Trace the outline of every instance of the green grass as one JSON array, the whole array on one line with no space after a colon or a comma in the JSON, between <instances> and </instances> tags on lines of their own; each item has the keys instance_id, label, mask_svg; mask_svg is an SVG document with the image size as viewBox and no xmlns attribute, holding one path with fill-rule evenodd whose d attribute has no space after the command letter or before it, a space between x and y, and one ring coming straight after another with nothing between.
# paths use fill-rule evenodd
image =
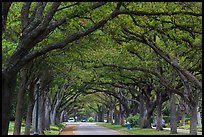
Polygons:
<instances>
[{"instance_id":1,"label":"green grass","mask_svg":"<svg viewBox=\"0 0 204 137\"><path fill-rule=\"evenodd\" d=\"M60 129L64 127L65 123L64 122L56 125L52 125L50 126L50 130L46 130L44 131L45 135L58 135L60 131Z\"/></svg>"},{"instance_id":2,"label":"green grass","mask_svg":"<svg viewBox=\"0 0 204 137\"><path fill-rule=\"evenodd\" d=\"M9 132L12 132L14 129L14 121L10 121L9 126Z\"/></svg>"},{"instance_id":3,"label":"green grass","mask_svg":"<svg viewBox=\"0 0 204 137\"><path fill-rule=\"evenodd\" d=\"M62 127L66 124L65 123L61 123L57 125L52 125L50 126L50 130L44 130L45 135L58 135L61 128L64 128ZM9 126L9 132L13 133L14 127L14 121L10 121ZM23 121L21 129L21 134L23 135L25 131L25 124Z\"/></svg>"},{"instance_id":4,"label":"green grass","mask_svg":"<svg viewBox=\"0 0 204 137\"><path fill-rule=\"evenodd\" d=\"M106 127L120 131L122 133L132 135L171 135L170 132L170 131L163 130L161 131L157 131L156 129L148 128L142 129L138 128L134 128L128 129L125 127L120 126L122 125L112 125L111 123L97 122L96 124ZM175 134L178 135L190 135L187 133L177 133L179 134Z\"/></svg>"},{"instance_id":5,"label":"green grass","mask_svg":"<svg viewBox=\"0 0 204 137\"><path fill-rule=\"evenodd\" d=\"M179 126L178 128L185 129L190 129L190 124L187 124L183 126ZM197 130L200 132L202 132L202 126L197 126Z\"/></svg>"},{"instance_id":6,"label":"green grass","mask_svg":"<svg viewBox=\"0 0 204 137\"><path fill-rule=\"evenodd\" d=\"M14 126L14 122L16 121L10 121L9 126L9 128L8 132L12 132L13 134ZM25 130L25 123L23 121L21 128L21 134L24 134Z\"/></svg>"}]
</instances>

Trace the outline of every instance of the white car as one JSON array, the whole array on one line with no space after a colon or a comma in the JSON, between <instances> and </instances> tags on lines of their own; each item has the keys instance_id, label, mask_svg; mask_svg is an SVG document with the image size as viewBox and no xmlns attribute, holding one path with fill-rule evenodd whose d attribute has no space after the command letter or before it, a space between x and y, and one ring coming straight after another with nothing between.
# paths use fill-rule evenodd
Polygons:
<instances>
[{"instance_id":1,"label":"white car","mask_svg":"<svg viewBox=\"0 0 204 137\"><path fill-rule=\"evenodd\" d=\"M75 122L75 119L74 118L70 118L69 117L68 122Z\"/></svg>"}]
</instances>

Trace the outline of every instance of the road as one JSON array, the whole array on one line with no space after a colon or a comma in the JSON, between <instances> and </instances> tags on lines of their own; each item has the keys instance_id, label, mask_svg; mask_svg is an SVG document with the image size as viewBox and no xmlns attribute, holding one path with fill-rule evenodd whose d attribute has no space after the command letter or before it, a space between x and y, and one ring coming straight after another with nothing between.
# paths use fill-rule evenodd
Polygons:
<instances>
[{"instance_id":1,"label":"road","mask_svg":"<svg viewBox=\"0 0 204 137\"><path fill-rule=\"evenodd\" d=\"M73 131L74 135L121 135L123 134L119 132L111 129L107 128L97 125L94 123L84 122L80 122L78 126L77 126L75 131L74 132Z\"/></svg>"}]
</instances>

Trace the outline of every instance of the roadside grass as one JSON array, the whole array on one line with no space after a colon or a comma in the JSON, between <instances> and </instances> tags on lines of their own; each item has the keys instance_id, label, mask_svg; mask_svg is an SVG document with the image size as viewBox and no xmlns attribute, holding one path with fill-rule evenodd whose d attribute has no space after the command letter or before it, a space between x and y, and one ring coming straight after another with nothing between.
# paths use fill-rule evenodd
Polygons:
<instances>
[{"instance_id":1,"label":"roadside grass","mask_svg":"<svg viewBox=\"0 0 204 137\"><path fill-rule=\"evenodd\" d=\"M99 125L113 129L118 131L124 134L131 135L190 135L187 133L180 133L180 132L177 134L170 134L170 131L163 130L161 131L157 131L156 129L148 128L142 129L138 128L134 128L128 129L125 127L120 126L122 125L115 125L110 123L100 122L96 122L97 125Z\"/></svg>"},{"instance_id":2,"label":"roadside grass","mask_svg":"<svg viewBox=\"0 0 204 137\"><path fill-rule=\"evenodd\" d=\"M61 122L63 123L60 123L56 125L52 125L50 126L50 130L44 130L45 135L58 135L60 131L64 126L65 124L65 122Z\"/></svg>"},{"instance_id":3,"label":"roadside grass","mask_svg":"<svg viewBox=\"0 0 204 137\"><path fill-rule=\"evenodd\" d=\"M190 129L190 124L187 124L183 126L179 126L178 128L185 129ZM197 126L197 130L200 132L202 132L202 126Z\"/></svg>"},{"instance_id":4,"label":"roadside grass","mask_svg":"<svg viewBox=\"0 0 204 137\"><path fill-rule=\"evenodd\" d=\"M15 121L10 121L9 125L9 129L8 132L11 132L13 135ZM24 134L25 130L25 124L26 123L22 122L21 130L21 134Z\"/></svg>"},{"instance_id":5,"label":"roadside grass","mask_svg":"<svg viewBox=\"0 0 204 137\"><path fill-rule=\"evenodd\" d=\"M186 124L182 126L180 125L182 124L178 124L177 127L179 129L190 129L190 124ZM198 132L202 132L202 126L197 126L197 128ZM166 124L166 127L170 128L170 124L168 124L170 123Z\"/></svg>"},{"instance_id":6,"label":"roadside grass","mask_svg":"<svg viewBox=\"0 0 204 137\"><path fill-rule=\"evenodd\" d=\"M65 123L65 122L55 125L51 125L50 127L50 130L44 130L45 135L58 135L61 129L64 127ZM10 121L9 126L9 132L13 134L14 126L14 121ZM25 124L23 121L21 129L21 135L23 135L25 131Z\"/></svg>"},{"instance_id":7,"label":"roadside grass","mask_svg":"<svg viewBox=\"0 0 204 137\"><path fill-rule=\"evenodd\" d=\"M59 127L56 125L51 125L50 128L50 130L44 130L45 135L58 135L59 133Z\"/></svg>"}]
</instances>

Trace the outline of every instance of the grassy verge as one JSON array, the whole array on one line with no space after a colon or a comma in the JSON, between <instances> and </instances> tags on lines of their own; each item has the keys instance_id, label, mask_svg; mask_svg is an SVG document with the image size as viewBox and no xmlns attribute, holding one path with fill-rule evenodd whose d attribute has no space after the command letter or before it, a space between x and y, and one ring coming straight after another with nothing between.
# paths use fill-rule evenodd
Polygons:
<instances>
[{"instance_id":1,"label":"grassy verge","mask_svg":"<svg viewBox=\"0 0 204 137\"><path fill-rule=\"evenodd\" d=\"M64 122L56 125L52 125L50 126L50 130L44 130L45 135L58 135L61 129L64 127L65 123Z\"/></svg>"},{"instance_id":2,"label":"grassy verge","mask_svg":"<svg viewBox=\"0 0 204 137\"><path fill-rule=\"evenodd\" d=\"M44 130L45 135L58 135L60 131L60 129L62 129L64 127L65 123L64 122L57 125L52 125L50 126L50 130ZM14 121L10 121L9 126L9 132L13 134L14 126ZM23 135L25 131L25 123L22 123L21 131L21 135Z\"/></svg>"},{"instance_id":3,"label":"grassy verge","mask_svg":"<svg viewBox=\"0 0 204 137\"><path fill-rule=\"evenodd\" d=\"M183 126L179 126L178 128L185 129L190 129L190 124L187 124ZM200 132L202 132L202 126L197 126L197 130Z\"/></svg>"},{"instance_id":4,"label":"grassy verge","mask_svg":"<svg viewBox=\"0 0 204 137\"><path fill-rule=\"evenodd\" d=\"M106 127L119 131L124 134L131 135L171 135L170 132L171 131L161 130L163 131L158 131L154 129L148 128L142 129L138 128L134 128L128 129L125 127L120 126L122 125L114 125L110 123L98 122L96 124ZM179 134L175 134L178 135L190 135L187 133L177 133Z\"/></svg>"},{"instance_id":5,"label":"grassy verge","mask_svg":"<svg viewBox=\"0 0 204 137\"><path fill-rule=\"evenodd\" d=\"M14 121L10 121L9 126L9 130L7 131L13 134L14 128L15 121L14 123ZM21 128L21 134L24 134L25 130L25 123L23 121Z\"/></svg>"}]
</instances>

